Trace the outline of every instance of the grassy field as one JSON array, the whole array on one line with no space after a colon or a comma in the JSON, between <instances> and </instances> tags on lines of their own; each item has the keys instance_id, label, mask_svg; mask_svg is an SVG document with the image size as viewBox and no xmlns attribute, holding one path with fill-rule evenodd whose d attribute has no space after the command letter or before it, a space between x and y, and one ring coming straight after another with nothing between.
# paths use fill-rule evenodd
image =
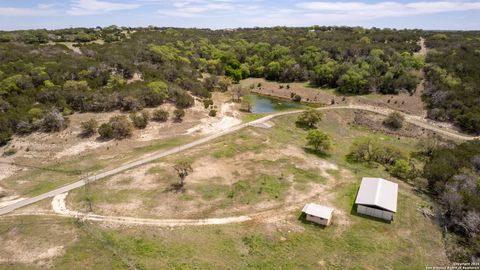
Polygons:
<instances>
[{"instance_id":1,"label":"grassy field","mask_svg":"<svg viewBox=\"0 0 480 270\"><path fill-rule=\"evenodd\" d=\"M17 174L2 181L5 188L15 190L18 194L26 196L35 196L72 182L77 181L88 174L96 173L114 168L117 166L136 159L146 154L159 150L172 148L192 141L196 138L192 136L179 136L163 140L155 141L149 145L136 147L127 150L117 149L112 149L106 152L102 149L73 158L61 160L55 162L47 165L42 165ZM108 158L98 158L100 156L108 154Z\"/></svg>"},{"instance_id":2,"label":"grassy field","mask_svg":"<svg viewBox=\"0 0 480 270\"><path fill-rule=\"evenodd\" d=\"M347 162L345 158L351 144L357 137L370 136L384 143L393 145L408 153L415 149L416 139L373 133L363 128L352 125L353 113L349 111L327 112L318 128L332 135L334 144L330 153L320 158L304 150L306 130L295 128L295 115L274 119L275 126L269 129L251 128L223 137L209 144L188 151L177 157L170 157L93 185L95 205L100 208L104 205L127 205L141 198L143 202L135 208L146 216L161 216L166 213L150 213L159 209L167 211L166 218L179 215L169 205L192 207L191 217L217 213L217 209L205 210L204 205L222 208L220 213L256 212L264 203L283 203L294 192L301 194L314 187L325 186L330 193L321 194L317 199L336 208L332 226L320 227L304 221L299 214L303 204L292 200L295 210L275 213L242 224L213 226L165 228L135 226L131 227L115 227L89 223L78 224L69 219L51 218L50 222L64 226L74 240L66 240L61 237L48 237L52 231L36 225L43 219L14 217L0 221L0 240L23 239L35 235L27 252L40 241L45 246L62 246L62 252L51 258L25 263L2 261L5 248L0 246L0 269L29 269L49 267L59 269L128 269L134 266L140 269L422 269L428 266L439 266L448 264L444 251L441 233L437 225L417 211L417 207L432 204L426 196L415 193L409 185L391 178L383 168ZM356 214L353 204L362 176L379 176L397 181L399 185L398 213L391 224ZM165 192L163 188L176 180L170 165L180 160L192 161L195 169L205 167L207 171L214 171L220 165L231 164L228 170L233 181L226 181L227 176L193 175L187 179L186 193ZM308 160L325 160L338 166L339 170L329 169L326 177L320 169L304 167ZM70 205L81 207L83 191L77 190L68 197ZM302 149L293 156L286 155L285 149ZM117 215L134 215L131 210Z\"/></svg>"}]
</instances>

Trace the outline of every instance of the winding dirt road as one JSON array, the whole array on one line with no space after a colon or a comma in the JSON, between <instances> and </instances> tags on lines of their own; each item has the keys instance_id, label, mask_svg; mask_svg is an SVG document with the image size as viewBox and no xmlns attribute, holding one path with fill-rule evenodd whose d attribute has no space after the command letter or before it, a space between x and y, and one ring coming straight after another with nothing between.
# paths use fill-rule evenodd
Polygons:
<instances>
[{"instance_id":1,"label":"winding dirt road","mask_svg":"<svg viewBox=\"0 0 480 270\"><path fill-rule=\"evenodd\" d=\"M34 197L24 199L0 208L0 215L4 215L12 212L17 209L30 205L42 200L60 195L83 186L88 182L93 182L119 173L170 155L178 153L197 146L211 141L230 133L233 133L246 127L253 126L266 122L274 118L286 115L299 113L304 110L295 110L271 114L259 119L250 122L237 125L187 144L167 150L163 150L155 152L147 156L135 161L127 163L114 169L100 173L96 175L89 177ZM442 127L437 123L417 116L409 115L405 115L405 121L410 123L435 132L443 136L458 140L471 140L480 138L459 133L457 131L447 127ZM326 110L345 109L362 110L387 115L395 110L363 105L347 105L345 106L333 106L318 108L321 111Z\"/></svg>"},{"instance_id":2,"label":"winding dirt road","mask_svg":"<svg viewBox=\"0 0 480 270\"><path fill-rule=\"evenodd\" d=\"M83 220L98 221L112 223L116 223L134 225L149 225L163 227L186 226L215 225L244 222L252 219L250 216L241 216L218 218L194 219L151 219L127 217L115 216L108 216L98 215L91 213L85 213L69 210L66 206L65 200L68 193L64 193L54 197L52 201L52 206L53 210L57 215L78 218Z\"/></svg>"}]
</instances>

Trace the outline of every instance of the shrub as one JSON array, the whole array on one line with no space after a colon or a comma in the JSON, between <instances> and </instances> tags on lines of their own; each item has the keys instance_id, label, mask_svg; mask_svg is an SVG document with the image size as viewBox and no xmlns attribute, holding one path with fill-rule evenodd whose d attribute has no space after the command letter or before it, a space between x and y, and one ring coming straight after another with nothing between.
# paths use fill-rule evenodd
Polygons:
<instances>
[{"instance_id":1,"label":"shrub","mask_svg":"<svg viewBox=\"0 0 480 270\"><path fill-rule=\"evenodd\" d=\"M389 145L380 145L378 143L376 147L374 147L375 151L373 153L373 161L374 161L383 165L394 165L396 161L400 159L404 159L405 157L401 151L397 148Z\"/></svg>"},{"instance_id":2,"label":"shrub","mask_svg":"<svg viewBox=\"0 0 480 270\"><path fill-rule=\"evenodd\" d=\"M98 131L99 135L104 139L109 139L113 138L113 130L112 126L108 123L103 123L103 124L99 126Z\"/></svg>"},{"instance_id":3,"label":"shrub","mask_svg":"<svg viewBox=\"0 0 480 270\"><path fill-rule=\"evenodd\" d=\"M175 121L180 122L182 121L184 116L185 116L185 111L182 109L178 109L174 110L174 113Z\"/></svg>"},{"instance_id":4,"label":"shrub","mask_svg":"<svg viewBox=\"0 0 480 270\"><path fill-rule=\"evenodd\" d=\"M10 141L11 140L12 132L8 127L4 128L0 128L0 146L4 145Z\"/></svg>"},{"instance_id":5,"label":"shrub","mask_svg":"<svg viewBox=\"0 0 480 270\"><path fill-rule=\"evenodd\" d=\"M164 122L168 120L169 115L168 111L166 111L161 109L157 109L159 110L155 110L152 115L152 120L160 122Z\"/></svg>"},{"instance_id":6,"label":"shrub","mask_svg":"<svg viewBox=\"0 0 480 270\"><path fill-rule=\"evenodd\" d=\"M321 151L323 152L329 150L331 146L331 137L327 134L321 131L316 129L317 130L313 130L309 131L306 137L307 143L307 145L312 146L317 153L317 151Z\"/></svg>"},{"instance_id":7,"label":"shrub","mask_svg":"<svg viewBox=\"0 0 480 270\"><path fill-rule=\"evenodd\" d=\"M19 134L28 134L34 131L34 125L31 123L27 121L20 121L16 126L15 131Z\"/></svg>"},{"instance_id":8,"label":"shrub","mask_svg":"<svg viewBox=\"0 0 480 270\"><path fill-rule=\"evenodd\" d=\"M143 109L143 104L136 98L131 96L127 96L123 98L121 102L121 109L124 111L132 111L134 112Z\"/></svg>"},{"instance_id":9,"label":"shrub","mask_svg":"<svg viewBox=\"0 0 480 270\"><path fill-rule=\"evenodd\" d=\"M143 129L146 128L147 124L148 124L149 116L148 112L142 112L138 114L136 113L134 113L130 114L130 118L135 128L139 129Z\"/></svg>"},{"instance_id":10,"label":"shrub","mask_svg":"<svg viewBox=\"0 0 480 270\"><path fill-rule=\"evenodd\" d=\"M229 87L232 83L232 82L229 78L225 77L226 78L222 77L218 79L218 87L221 92L223 92L227 91Z\"/></svg>"},{"instance_id":11,"label":"shrub","mask_svg":"<svg viewBox=\"0 0 480 270\"><path fill-rule=\"evenodd\" d=\"M81 122L80 127L81 125L82 132L81 130L81 135L85 137L89 137L93 135L97 132L98 122L94 119L93 118L89 120L84 122Z\"/></svg>"},{"instance_id":12,"label":"shrub","mask_svg":"<svg viewBox=\"0 0 480 270\"><path fill-rule=\"evenodd\" d=\"M321 112L318 111L313 109L308 109L300 114L297 118L296 123L298 126L312 128L320 121L321 121L322 116Z\"/></svg>"},{"instance_id":13,"label":"shrub","mask_svg":"<svg viewBox=\"0 0 480 270\"><path fill-rule=\"evenodd\" d=\"M213 101L214 100L209 99L205 99L203 100L204 108L207 109L214 104Z\"/></svg>"},{"instance_id":14,"label":"shrub","mask_svg":"<svg viewBox=\"0 0 480 270\"><path fill-rule=\"evenodd\" d=\"M300 102L302 98L301 97L300 95L296 94L294 94L292 100L295 102Z\"/></svg>"},{"instance_id":15,"label":"shrub","mask_svg":"<svg viewBox=\"0 0 480 270\"><path fill-rule=\"evenodd\" d=\"M17 151L16 149L12 147L13 148L9 148L9 149L4 151L3 156L10 156L14 155Z\"/></svg>"},{"instance_id":16,"label":"shrub","mask_svg":"<svg viewBox=\"0 0 480 270\"><path fill-rule=\"evenodd\" d=\"M177 107L182 108L186 108L190 107L194 105L194 100L192 96L185 91L181 90L183 91L177 91L175 95L175 103Z\"/></svg>"},{"instance_id":17,"label":"shrub","mask_svg":"<svg viewBox=\"0 0 480 270\"><path fill-rule=\"evenodd\" d=\"M43 115L43 110L39 108L34 108L30 109L27 113L28 117L31 119L41 119Z\"/></svg>"},{"instance_id":18,"label":"shrub","mask_svg":"<svg viewBox=\"0 0 480 270\"><path fill-rule=\"evenodd\" d=\"M41 121L41 125L42 129L46 132L55 132L59 131L63 129L67 126L67 121L59 111L55 109L53 109L53 110L45 114Z\"/></svg>"},{"instance_id":19,"label":"shrub","mask_svg":"<svg viewBox=\"0 0 480 270\"><path fill-rule=\"evenodd\" d=\"M403 124L405 118L404 117L401 113L397 112L393 112L389 114L383 122L384 125L394 129L398 129L402 128Z\"/></svg>"},{"instance_id":20,"label":"shrub","mask_svg":"<svg viewBox=\"0 0 480 270\"><path fill-rule=\"evenodd\" d=\"M405 159L400 159L395 161L395 164L391 167L389 171L392 175L401 179L413 179L414 177L414 171L411 166L409 162Z\"/></svg>"},{"instance_id":21,"label":"shrub","mask_svg":"<svg viewBox=\"0 0 480 270\"><path fill-rule=\"evenodd\" d=\"M213 109L209 111L209 116L214 117L217 115L217 111Z\"/></svg>"},{"instance_id":22,"label":"shrub","mask_svg":"<svg viewBox=\"0 0 480 270\"><path fill-rule=\"evenodd\" d=\"M168 96L168 86L165 82L161 81L156 81L152 82L147 85L147 89L144 89L143 94L143 99L147 106L156 106L161 104Z\"/></svg>"},{"instance_id":23,"label":"shrub","mask_svg":"<svg viewBox=\"0 0 480 270\"><path fill-rule=\"evenodd\" d=\"M141 100L142 98L144 104L148 107L154 107L162 104L165 100L167 96L164 92L162 92L158 93L147 88L142 90L141 95Z\"/></svg>"},{"instance_id":24,"label":"shrub","mask_svg":"<svg viewBox=\"0 0 480 270\"><path fill-rule=\"evenodd\" d=\"M118 139L122 139L131 136L133 127L132 125L124 115L118 115L110 118L108 123L104 123L99 127L98 131L101 137L105 139L109 139L113 138Z\"/></svg>"},{"instance_id":25,"label":"shrub","mask_svg":"<svg viewBox=\"0 0 480 270\"><path fill-rule=\"evenodd\" d=\"M376 162L383 165L394 165L396 161L402 159L406 159L403 153L398 149L392 146L388 145L383 145L371 138L366 137L355 140L351 147L348 157L352 160L358 162Z\"/></svg>"},{"instance_id":26,"label":"shrub","mask_svg":"<svg viewBox=\"0 0 480 270\"><path fill-rule=\"evenodd\" d=\"M373 161L373 154L376 150L375 148L379 146L370 138L361 138L354 141L350 148L350 151L347 157L353 161L360 162L368 162Z\"/></svg>"},{"instance_id":27,"label":"shrub","mask_svg":"<svg viewBox=\"0 0 480 270\"><path fill-rule=\"evenodd\" d=\"M109 124L112 126L113 130L113 134L114 138L119 139L125 138L131 136L132 132L132 125L124 115L118 115L120 116L115 116L111 118L110 117Z\"/></svg>"}]
</instances>

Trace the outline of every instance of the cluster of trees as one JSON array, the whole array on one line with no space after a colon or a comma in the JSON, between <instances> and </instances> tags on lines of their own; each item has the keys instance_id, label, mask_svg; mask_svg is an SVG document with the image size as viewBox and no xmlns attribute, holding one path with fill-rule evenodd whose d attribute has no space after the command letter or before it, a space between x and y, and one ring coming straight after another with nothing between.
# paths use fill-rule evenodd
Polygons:
<instances>
[{"instance_id":1,"label":"cluster of trees","mask_svg":"<svg viewBox=\"0 0 480 270\"><path fill-rule=\"evenodd\" d=\"M88 137L95 135L98 131L98 133L102 139L122 139L132 136L133 128L140 129L145 129L147 126L149 121L151 120L159 122L164 122L168 120L169 116L169 112L162 109L153 110L152 116L147 111L143 111L136 113L132 113L129 115L129 119L124 115L117 115L110 118L108 122L99 125L95 119L91 119L80 124L81 130L81 136ZM179 122L182 120L185 115L185 110L177 108L174 112L174 121Z\"/></svg>"},{"instance_id":2,"label":"cluster of trees","mask_svg":"<svg viewBox=\"0 0 480 270\"><path fill-rule=\"evenodd\" d=\"M0 42L22 42L28 44L44 44L49 42L89 42L97 40L101 40L105 42L110 42L119 41L126 38L130 34L133 29L125 27L120 27L113 25L108 27L84 28L74 28L54 30L48 31L44 29L34 30L26 30L7 32L0 32Z\"/></svg>"},{"instance_id":3,"label":"cluster of trees","mask_svg":"<svg viewBox=\"0 0 480 270\"><path fill-rule=\"evenodd\" d=\"M480 141L476 140L449 147L438 147L427 153L427 160L424 169L424 175L428 181L430 191L437 200L443 207L443 220L444 224L449 230L454 232L461 236L461 241L458 241L467 248L462 251L452 255L452 261L467 261L480 257L480 197L477 195L480 194Z\"/></svg>"},{"instance_id":4,"label":"cluster of trees","mask_svg":"<svg viewBox=\"0 0 480 270\"><path fill-rule=\"evenodd\" d=\"M306 137L307 143L307 145L313 147L314 152L319 152L324 153L330 150L332 142L331 141L331 136L324 132L317 129L315 129L309 131Z\"/></svg>"},{"instance_id":5,"label":"cluster of trees","mask_svg":"<svg viewBox=\"0 0 480 270\"><path fill-rule=\"evenodd\" d=\"M321 121L323 115L318 111L312 108L306 110L299 115L296 120L296 126L309 130L306 136L307 147L311 147L314 153L320 154L324 154L330 150L332 143L331 136L324 132L316 128L317 123Z\"/></svg>"},{"instance_id":6,"label":"cluster of trees","mask_svg":"<svg viewBox=\"0 0 480 270\"><path fill-rule=\"evenodd\" d=\"M385 167L392 175L401 179L408 180L416 178L419 174L419 171L409 157L401 150L393 146L379 141L370 137L363 137L354 141L347 156L348 159L355 162L364 162L372 164L379 164Z\"/></svg>"},{"instance_id":7,"label":"cluster of trees","mask_svg":"<svg viewBox=\"0 0 480 270\"><path fill-rule=\"evenodd\" d=\"M403 124L405 119L404 115L399 112L393 112L389 114L386 117L383 122L384 125L393 129L399 129L403 127Z\"/></svg>"},{"instance_id":8,"label":"cluster of trees","mask_svg":"<svg viewBox=\"0 0 480 270\"><path fill-rule=\"evenodd\" d=\"M315 128L316 124L321 121L322 117L322 113L312 108L310 108L301 113L297 118L295 122L297 126L308 129Z\"/></svg>"},{"instance_id":9,"label":"cluster of trees","mask_svg":"<svg viewBox=\"0 0 480 270\"><path fill-rule=\"evenodd\" d=\"M341 62L327 58L315 66L310 74L310 84L332 88L336 88L341 92L347 94L364 94L372 92L378 92L386 94L396 94L401 90L406 90L411 93L415 91L420 79L418 70L423 67L424 63L423 58L413 56L410 52L398 52L388 55L381 49L372 49L368 55L355 58L347 62Z\"/></svg>"},{"instance_id":10,"label":"cluster of trees","mask_svg":"<svg viewBox=\"0 0 480 270\"><path fill-rule=\"evenodd\" d=\"M422 32L415 30L370 29L343 27L288 28L284 27L240 29L234 31L199 29L147 28L121 28L112 26L104 28L75 28L49 31L43 30L0 32L0 144L5 144L14 133L27 131L25 123L32 124L54 109L65 117L74 112L123 110L129 112L135 112L147 107L154 107L166 101L173 102L180 108L187 108L194 103L192 95L208 99L213 91L225 91L231 83L247 77L262 77L283 82L310 80L314 84L335 87L346 93L365 93L371 91L390 93L403 89L413 91L417 78L416 71L423 65L422 61L411 54L420 48L416 43ZM60 43L64 41L76 42L81 54L74 52ZM143 81L131 80L140 73ZM88 42L101 39L107 43Z\"/></svg>"},{"instance_id":11,"label":"cluster of trees","mask_svg":"<svg viewBox=\"0 0 480 270\"><path fill-rule=\"evenodd\" d=\"M480 59L480 34L477 32L448 32L446 33L434 33L427 37L427 46L431 48L427 56L426 76L427 82L425 91L424 100L428 106L428 115L430 118L442 121L451 121L464 130L473 133L480 133L480 70L478 66Z\"/></svg>"}]
</instances>

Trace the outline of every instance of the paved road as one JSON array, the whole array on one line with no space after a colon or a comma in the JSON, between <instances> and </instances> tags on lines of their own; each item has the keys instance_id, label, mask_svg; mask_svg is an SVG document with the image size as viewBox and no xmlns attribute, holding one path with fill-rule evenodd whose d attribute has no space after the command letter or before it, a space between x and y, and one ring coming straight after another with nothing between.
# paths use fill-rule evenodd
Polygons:
<instances>
[{"instance_id":1,"label":"paved road","mask_svg":"<svg viewBox=\"0 0 480 270\"><path fill-rule=\"evenodd\" d=\"M225 135L239 130L249 126L254 126L265 122L280 116L302 112L304 110L296 110L272 114L250 122L237 125L220 132L208 136L187 144L167 150L162 150L151 154L145 157L135 161L127 163L114 169L100 173L96 175L89 177L37 196L19 201L9 205L0 208L0 215L7 214L19 208L27 206L37 202L78 188L84 186L86 182L93 182L119 173L150 162L161 158L167 156L178 153L213 140ZM405 120L408 122L426 129L431 130L448 137L461 140L470 140L480 138L461 134L448 128L441 128L433 123L416 116L406 115ZM394 110L360 105L348 105L346 106L333 106L318 108L318 110L347 109L364 110L386 115Z\"/></svg>"}]
</instances>

